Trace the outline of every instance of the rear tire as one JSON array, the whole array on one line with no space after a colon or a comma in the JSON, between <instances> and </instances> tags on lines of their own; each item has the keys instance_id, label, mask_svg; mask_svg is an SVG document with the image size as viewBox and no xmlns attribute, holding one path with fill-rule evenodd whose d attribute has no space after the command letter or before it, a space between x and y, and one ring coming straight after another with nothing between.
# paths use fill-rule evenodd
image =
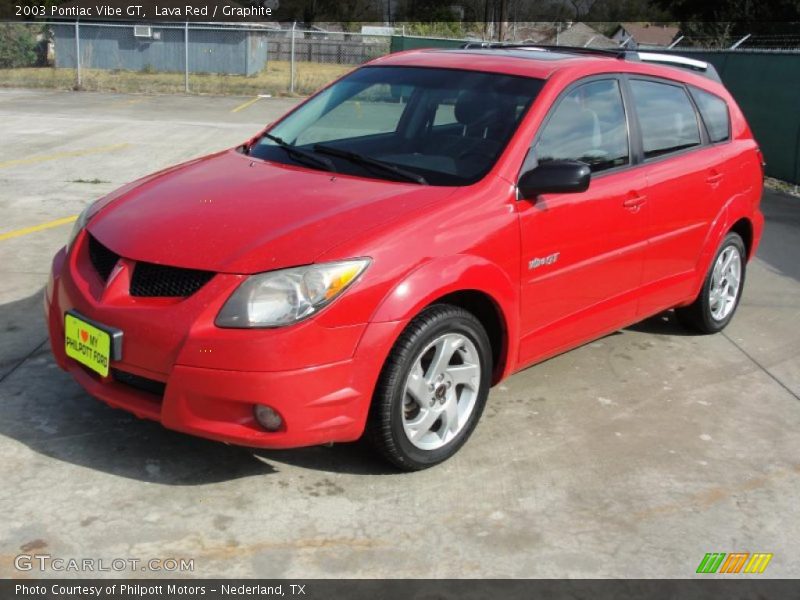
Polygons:
<instances>
[{"instance_id":1,"label":"rear tire","mask_svg":"<svg viewBox=\"0 0 800 600\"><path fill-rule=\"evenodd\" d=\"M688 328L707 334L717 333L726 327L733 317L739 304L744 284L746 267L746 249L742 239L736 232L730 232L722 242L710 266L700 293L695 301L688 306L675 309L677 320Z\"/></svg>"},{"instance_id":2,"label":"rear tire","mask_svg":"<svg viewBox=\"0 0 800 600\"><path fill-rule=\"evenodd\" d=\"M402 470L415 471L439 464L454 455L468 439L481 416L489 391L492 370L491 345L485 329L475 316L460 307L440 303L427 308L411 321L396 342L384 365L373 397L366 433L369 440L386 459Z\"/></svg>"}]
</instances>

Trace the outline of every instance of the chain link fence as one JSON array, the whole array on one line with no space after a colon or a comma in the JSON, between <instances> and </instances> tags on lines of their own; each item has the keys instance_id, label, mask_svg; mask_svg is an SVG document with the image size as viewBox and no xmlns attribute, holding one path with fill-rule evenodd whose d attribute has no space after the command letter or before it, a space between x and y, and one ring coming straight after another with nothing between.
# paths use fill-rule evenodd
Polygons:
<instances>
[{"instance_id":1,"label":"chain link fence","mask_svg":"<svg viewBox=\"0 0 800 600\"><path fill-rule=\"evenodd\" d=\"M73 21L69 22L0 23L0 85L147 93L170 93L296 95L309 94L362 63L390 52L390 36L318 30L282 29L272 26L230 24L162 23L148 25Z\"/></svg>"},{"instance_id":2,"label":"chain link fence","mask_svg":"<svg viewBox=\"0 0 800 600\"><path fill-rule=\"evenodd\" d=\"M697 35L689 33L680 36L669 48L681 50L725 50L748 51L773 51L777 52L784 51L800 53L800 34L759 34L733 35L723 32L716 36L706 35Z\"/></svg>"},{"instance_id":3,"label":"chain link fence","mask_svg":"<svg viewBox=\"0 0 800 600\"><path fill-rule=\"evenodd\" d=\"M142 93L190 93L256 95L303 95L311 93L360 64L395 50L419 47L457 47L466 40L365 34L317 29L281 28L275 24L173 23L138 24L64 21L60 22L0 23L0 86L45 87ZM717 36L684 34L668 48L677 51L714 50L800 52L800 34L765 34L734 36L722 29ZM597 46L596 35L585 46Z\"/></svg>"}]
</instances>

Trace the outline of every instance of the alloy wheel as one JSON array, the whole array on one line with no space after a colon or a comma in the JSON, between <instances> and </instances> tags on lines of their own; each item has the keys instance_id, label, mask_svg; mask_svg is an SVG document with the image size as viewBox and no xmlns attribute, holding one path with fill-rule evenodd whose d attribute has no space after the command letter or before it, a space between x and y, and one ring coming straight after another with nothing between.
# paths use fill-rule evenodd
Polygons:
<instances>
[{"instance_id":1,"label":"alloy wheel","mask_svg":"<svg viewBox=\"0 0 800 600\"><path fill-rule=\"evenodd\" d=\"M426 346L417 356L406 380L403 409L403 429L409 441L417 448L430 451L443 447L456 437L468 422L478 397L481 378L481 370L479 354L475 344L467 337L458 333L449 333L439 337Z\"/></svg>"},{"instance_id":2,"label":"alloy wheel","mask_svg":"<svg viewBox=\"0 0 800 600\"><path fill-rule=\"evenodd\" d=\"M734 245L725 248L718 257L713 270L711 284L709 290L709 306L712 317L717 321L722 321L734 310L739 293L742 269L742 260L740 252Z\"/></svg>"}]
</instances>

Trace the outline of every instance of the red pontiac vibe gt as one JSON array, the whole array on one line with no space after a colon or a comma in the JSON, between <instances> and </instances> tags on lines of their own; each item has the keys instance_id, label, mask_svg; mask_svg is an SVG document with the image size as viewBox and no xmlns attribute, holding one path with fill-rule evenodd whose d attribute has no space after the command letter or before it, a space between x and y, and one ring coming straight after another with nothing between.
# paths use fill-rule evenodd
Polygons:
<instances>
[{"instance_id":1,"label":"red pontiac vibe gt","mask_svg":"<svg viewBox=\"0 0 800 600\"><path fill-rule=\"evenodd\" d=\"M252 447L284 448L355 440L366 434L384 456L402 470L423 469L449 458L466 442L481 416L490 387L521 368L673 307L681 321L705 334L722 330L732 318L742 293L746 264L756 251L764 222L759 207L763 176L762 155L740 110L709 64L667 55L580 49L486 45L458 50L405 52L377 59L328 86L243 145L152 174L101 199L81 213L67 245L54 258L45 304L54 357L89 393L107 403L181 432Z\"/></svg>"}]
</instances>

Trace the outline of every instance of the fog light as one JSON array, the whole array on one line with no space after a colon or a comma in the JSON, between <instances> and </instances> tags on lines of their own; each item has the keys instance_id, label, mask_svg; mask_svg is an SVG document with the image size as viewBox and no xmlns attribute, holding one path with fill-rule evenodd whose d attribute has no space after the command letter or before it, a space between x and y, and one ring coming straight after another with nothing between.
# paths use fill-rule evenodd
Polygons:
<instances>
[{"instance_id":1,"label":"fog light","mask_svg":"<svg viewBox=\"0 0 800 600\"><path fill-rule=\"evenodd\" d=\"M275 410L270 407L265 405L257 404L254 408L254 415L259 424L265 429L272 432L277 431L282 425L282 418Z\"/></svg>"}]
</instances>

